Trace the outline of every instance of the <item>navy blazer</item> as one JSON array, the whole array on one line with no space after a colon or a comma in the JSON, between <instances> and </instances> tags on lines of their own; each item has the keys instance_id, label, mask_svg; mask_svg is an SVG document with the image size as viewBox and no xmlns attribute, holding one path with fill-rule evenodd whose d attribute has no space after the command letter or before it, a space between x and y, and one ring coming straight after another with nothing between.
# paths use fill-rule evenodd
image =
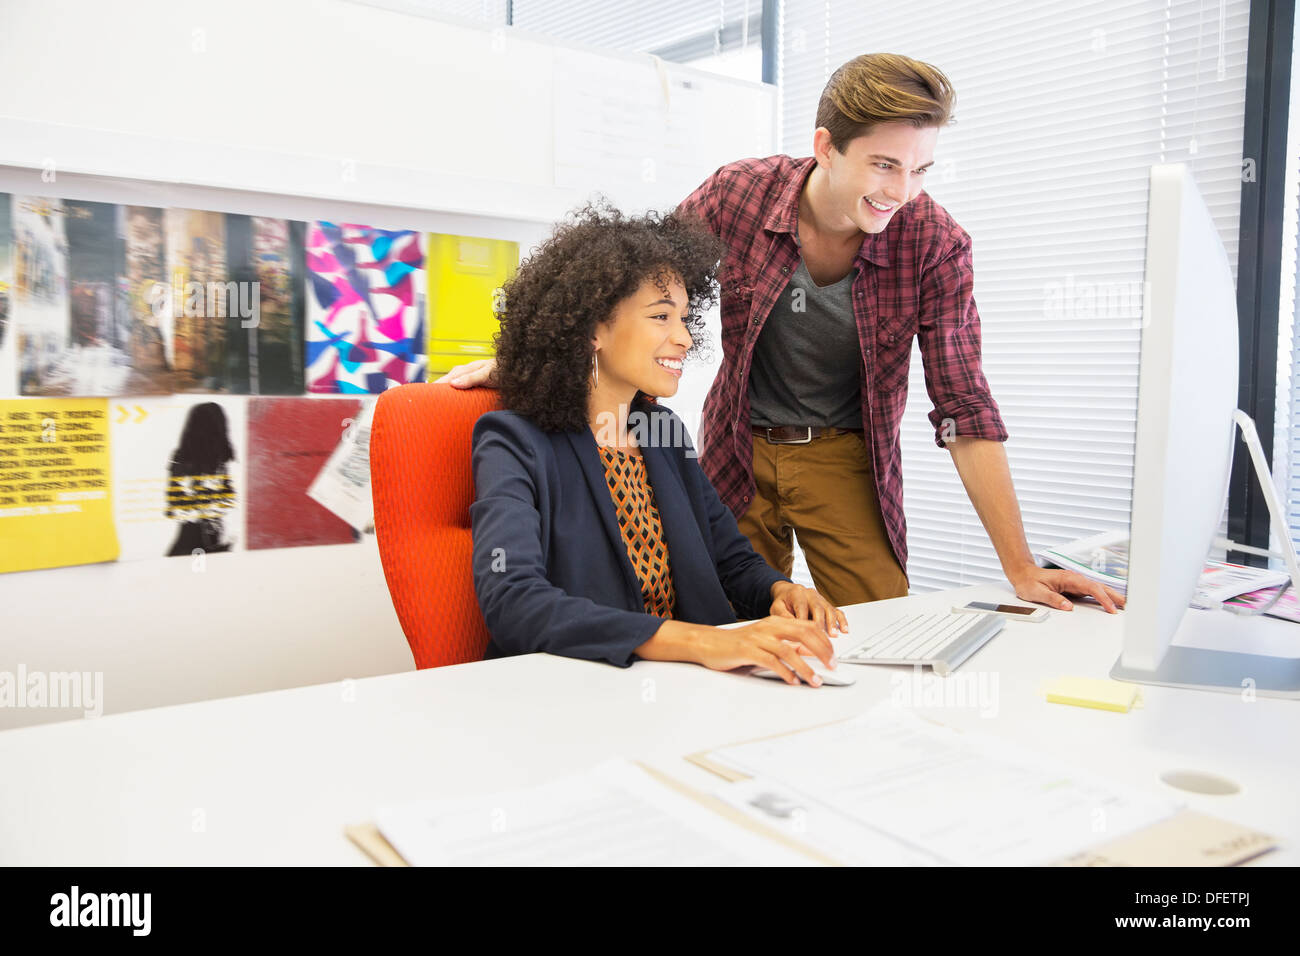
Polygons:
<instances>
[{"instance_id":1,"label":"navy blazer","mask_svg":"<svg viewBox=\"0 0 1300 956\"><path fill-rule=\"evenodd\" d=\"M655 634L664 620L645 612L640 583L627 553L593 432L544 432L516 412L496 411L480 416L473 431L473 466L477 499L471 507L475 591L492 639L486 657L542 652L627 666L635 659L634 650ZM680 420L668 409L640 400L633 405L653 423L640 443L666 539L676 600L673 619L716 626L770 614L772 584L785 579L756 553L702 471Z\"/></svg>"}]
</instances>

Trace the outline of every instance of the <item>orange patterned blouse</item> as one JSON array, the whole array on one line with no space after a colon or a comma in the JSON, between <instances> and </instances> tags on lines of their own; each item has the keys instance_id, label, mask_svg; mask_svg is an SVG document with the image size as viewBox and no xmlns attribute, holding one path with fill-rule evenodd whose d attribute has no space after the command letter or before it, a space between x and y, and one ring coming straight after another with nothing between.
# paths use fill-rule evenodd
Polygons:
<instances>
[{"instance_id":1,"label":"orange patterned blouse","mask_svg":"<svg viewBox=\"0 0 1300 956\"><path fill-rule=\"evenodd\" d=\"M618 449L598 445L610 494L615 505L620 529L630 560L640 582L646 614L672 619L675 600L668 551L652 487L649 483L644 458Z\"/></svg>"}]
</instances>

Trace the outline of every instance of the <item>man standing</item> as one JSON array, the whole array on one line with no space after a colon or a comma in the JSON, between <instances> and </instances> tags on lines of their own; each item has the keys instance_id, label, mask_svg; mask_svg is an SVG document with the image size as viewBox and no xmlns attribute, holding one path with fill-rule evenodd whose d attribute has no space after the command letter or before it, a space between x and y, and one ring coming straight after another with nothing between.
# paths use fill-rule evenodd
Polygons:
<instances>
[{"instance_id":1,"label":"man standing","mask_svg":"<svg viewBox=\"0 0 1300 956\"><path fill-rule=\"evenodd\" d=\"M702 219L728 246L720 272L723 361L705 402L699 438L701 465L760 555L787 576L792 568L792 534L797 535L818 590L838 606L906 595L907 542L903 506L899 429L906 399L912 338L919 339L937 444L947 448L1012 585L1021 598L1068 610L1067 593L1090 595L1110 612L1124 599L1078 573L1037 568L1028 547L1002 443L1008 435L983 374L969 235L922 189L941 127L949 121L955 94L943 72L928 64L890 53L856 57L832 74L818 105L812 158L745 159L720 168L678 207ZM463 387L485 382L490 362L456 368L442 379Z\"/></svg>"}]
</instances>

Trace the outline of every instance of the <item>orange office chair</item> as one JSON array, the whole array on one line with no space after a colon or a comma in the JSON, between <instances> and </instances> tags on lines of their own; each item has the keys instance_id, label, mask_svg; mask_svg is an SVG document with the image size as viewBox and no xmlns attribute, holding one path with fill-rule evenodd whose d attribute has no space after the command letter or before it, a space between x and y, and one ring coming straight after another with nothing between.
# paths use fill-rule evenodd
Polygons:
<instances>
[{"instance_id":1,"label":"orange office chair","mask_svg":"<svg viewBox=\"0 0 1300 956\"><path fill-rule=\"evenodd\" d=\"M472 541L469 508L475 496L471 462L472 427L480 415L498 407L498 392L483 388L459 390L445 384L412 383L381 393L374 410L370 439L370 464L376 534L382 565L398 617L419 669L482 660L490 638L477 601L472 574Z\"/></svg>"}]
</instances>

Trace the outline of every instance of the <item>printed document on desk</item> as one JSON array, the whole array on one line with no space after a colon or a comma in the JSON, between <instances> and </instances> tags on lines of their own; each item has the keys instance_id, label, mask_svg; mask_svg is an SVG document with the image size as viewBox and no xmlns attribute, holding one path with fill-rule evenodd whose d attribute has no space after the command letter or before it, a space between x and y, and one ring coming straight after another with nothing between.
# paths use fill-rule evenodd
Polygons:
<instances>
[{"instance_id":1,"label":"printed document on desk","mask_svg":"<svg viewBox=\"0 0 1300 956\"><path fill-rule=\"evenodd\" d=\"M411 865L493 865L665 866L810 865L811 858L738 824L658 780L629 761L609 761L590 770L541 785L470 798L438 800L380 810L377 827L394 849Z\"/></svg>"},{"instance_id":2,"label":"printed document on desk","mask_svg":"<svg viewBox=\"0 0 1300 956\"><path fill-rule=\"evenodd\" d=\"M720 787L713 792L721 800L759 824L776 829L792 840L838 864L849 866L940 866L948 862L936 854L911 846L876 828L847 816L829 805L810 799L798 791L766 778L749 778Z\"/></svg>"},{"instance_id":3,"label":"printed document on desk","mask_svg":"<svg viewBox=\"0 0 1300 956\"><path fill-rule=\"evenodd\" d=\"M838 827L843 863L894 862L884 857L882 837L898 843L901 856L953 865L1031 865L1051 862L1171 817L1181 807L1177 802L1101 779L990 737L956 731L885 703L856 718L796 733L721 748L708 753L709 760L780 788L774 795L803 805L819 832L807 834L819 849L830 845L828 834ZM855 827L871 832L852 837Z\"/></svg>"}]
</instances>

